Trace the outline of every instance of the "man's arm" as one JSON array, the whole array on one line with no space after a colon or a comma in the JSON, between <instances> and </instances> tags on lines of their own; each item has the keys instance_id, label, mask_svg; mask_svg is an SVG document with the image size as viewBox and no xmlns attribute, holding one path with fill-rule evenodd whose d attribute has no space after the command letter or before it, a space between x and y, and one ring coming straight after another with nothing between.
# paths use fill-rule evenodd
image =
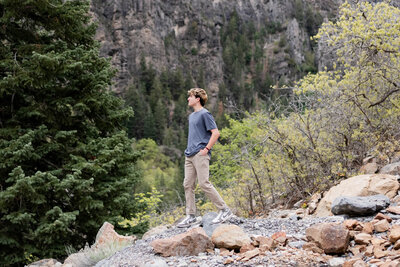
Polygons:
<instances>
[{"instance_id":1,"label":"man's arm","mask_svg":"<svg viewBox=\"0 0 400 267\"><path fill-rule=\"evenodd\" d=\"M209 141L205 149L200 150L201 155L205 155L209 152L207 151L210 150L217 141L220 135L220 134L217 128L213 129L211 131L212 134Z\"/></svg>"}]
</instances>

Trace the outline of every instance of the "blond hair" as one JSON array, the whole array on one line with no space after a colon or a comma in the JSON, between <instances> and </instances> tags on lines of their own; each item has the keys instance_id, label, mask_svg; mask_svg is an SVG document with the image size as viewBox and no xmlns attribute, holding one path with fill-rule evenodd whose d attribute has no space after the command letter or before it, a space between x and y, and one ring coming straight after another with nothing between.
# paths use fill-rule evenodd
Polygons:
<instances>
[{"instance_id":1,"label":"blond hair","mask_svg":"<svg viewBox=\"0 0 400 267\"><path fill-rule=\"evenodd\" d=\"M205 105L208 99L208 98L207 94L205 90L201 88L191 88L188 92L188 96L194 95L193 96L197 97L195 98L200 98L200 103L203 107Z\"/></svg>"}]
</instances>

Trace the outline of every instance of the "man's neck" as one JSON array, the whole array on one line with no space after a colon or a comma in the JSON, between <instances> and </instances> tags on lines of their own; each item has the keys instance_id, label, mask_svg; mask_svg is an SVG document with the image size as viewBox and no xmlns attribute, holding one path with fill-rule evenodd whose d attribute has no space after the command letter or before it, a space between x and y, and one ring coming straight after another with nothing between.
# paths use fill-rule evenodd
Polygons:
<instances>
[{"instance_id":1,"label":"man's neck","mask_svg":"<svg viewBox=\"0 0 400 267\"><path fill-rule=\"evenodd\" d=\"M193 105L194 112L195 112L199 111L203 109L203 105L202 107L201 104L199 104L194 106Z\"/></svg>"}]
</instances>

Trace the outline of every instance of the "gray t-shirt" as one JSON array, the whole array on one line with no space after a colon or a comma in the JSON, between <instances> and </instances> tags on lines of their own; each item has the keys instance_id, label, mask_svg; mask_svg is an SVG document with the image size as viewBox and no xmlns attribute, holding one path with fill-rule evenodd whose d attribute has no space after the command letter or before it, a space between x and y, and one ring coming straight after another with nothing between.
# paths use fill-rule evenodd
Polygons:
<instances>
[{"instance_id":1,"label":"gray t-shirt","mask_svg":"<svg viewBox=\"0 0 400 267\"><path fill-rule=\"evenodd\" d=\"M189 115L189 130L187 147L185 151L185 156L189 157L194 155L198 153L201 149L205 148L209 141L211 136L211 130L217 128L215 121L211 113L206 109L204 108L199 111L193 113Z\"/></svg>"}]
</instances>

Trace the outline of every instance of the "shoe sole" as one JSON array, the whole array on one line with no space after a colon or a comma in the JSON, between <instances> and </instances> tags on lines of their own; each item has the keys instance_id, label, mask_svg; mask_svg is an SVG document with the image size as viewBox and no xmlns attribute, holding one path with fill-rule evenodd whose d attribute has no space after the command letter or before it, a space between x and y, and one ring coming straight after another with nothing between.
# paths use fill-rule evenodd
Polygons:
<instances>
[{"instance_id":1,"label":"shoe sole","mask_svg":"<svg viewBox=\"0 0 400 267\"><path fill-rule=\"evenodd\" d=\"M218 224L226 222L228 220L233 217L233 213L231 213L231 214L224 219L223 219L218 222L212 222L212 224Z\"/></svg>"},{"instance_id":2,"label":"shoe sole","mask_svg":"<svg viewBox=\"0 0 400 267\"><path fill-rule=\"evenodd\" d=\"M180 228L187 228L197 224L201 225L199 224L202 222L198 222L196 221L190 224L184 225L178 225L175 227Z\"/></svg>"}]
</instances>

